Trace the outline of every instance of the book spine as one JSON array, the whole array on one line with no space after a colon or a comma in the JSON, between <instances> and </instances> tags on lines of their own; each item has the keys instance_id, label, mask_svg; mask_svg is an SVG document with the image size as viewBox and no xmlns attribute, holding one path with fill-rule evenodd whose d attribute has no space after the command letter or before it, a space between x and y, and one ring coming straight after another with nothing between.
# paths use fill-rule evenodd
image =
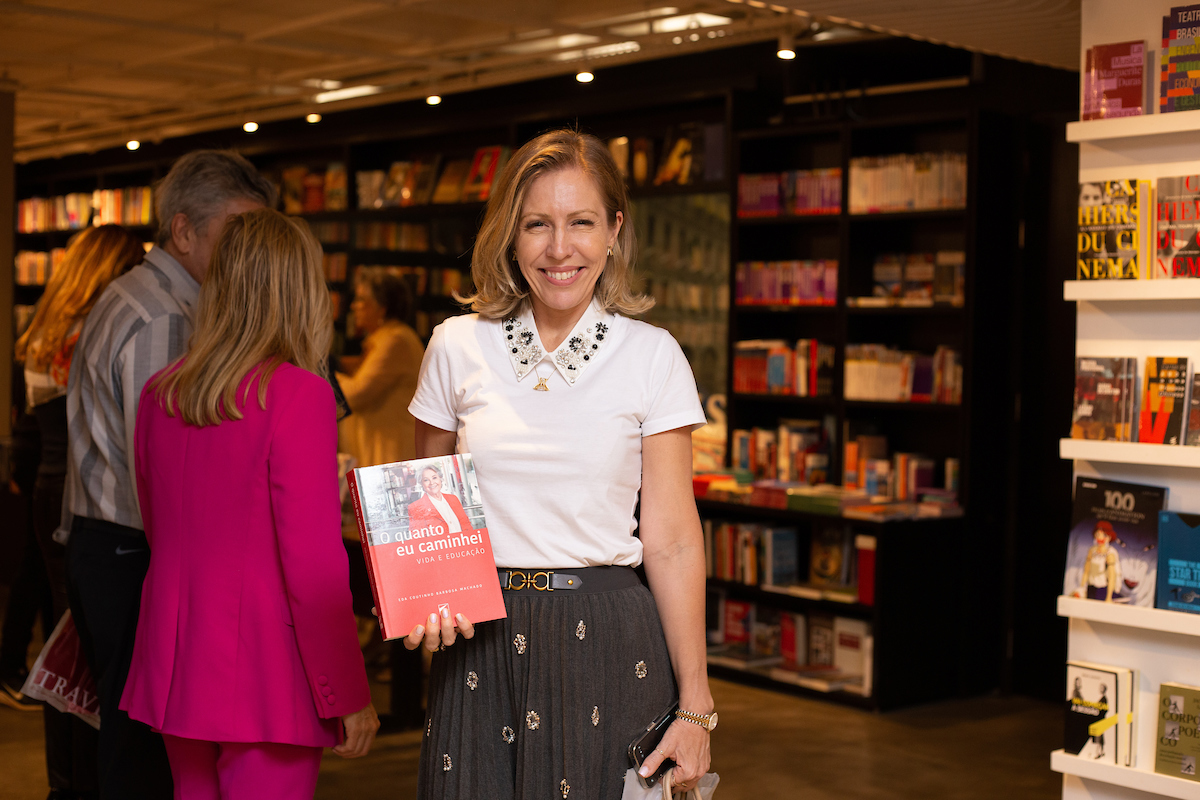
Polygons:
<instances>
[{"instance_id":1,"label":"book spine","mask_svg":"<svg viewBox=\"0 0 1200 800\"><path fill-rule=\"evenodd\" d=\"M365 518L361 504L361 496L356 476L356 470L350 470L346 475L349 491L353 501L355 516L370 583L372 595L375 604L381 636L385 640L390 638L388 632L385 605L380 596L376 579L377 564L371 549L365 523Z\"/></svg>"}]
</instances>

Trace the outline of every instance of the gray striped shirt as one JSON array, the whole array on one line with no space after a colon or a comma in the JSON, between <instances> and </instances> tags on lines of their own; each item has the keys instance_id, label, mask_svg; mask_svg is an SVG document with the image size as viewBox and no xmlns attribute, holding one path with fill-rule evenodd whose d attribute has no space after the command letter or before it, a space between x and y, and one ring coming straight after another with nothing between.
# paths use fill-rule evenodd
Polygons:
<instances>
[{"instance_id":1,"label":"gray striped shirt","mask_svg":"<svg viewBox=\"0 0 1200 800\"><path fill-rule=\"evenodd\" d=\"M67 396L70 452L64 509L64 527L69 531L70 513L143 529L133 467L135 420L140 393L150 377L184 354L192 329L192 315L200 286L171 255L157 246L148 252L143 263L109 284L88 316L72 359ZM55 538L66 535L62 529Z\"/></svg>"}]
</instances>

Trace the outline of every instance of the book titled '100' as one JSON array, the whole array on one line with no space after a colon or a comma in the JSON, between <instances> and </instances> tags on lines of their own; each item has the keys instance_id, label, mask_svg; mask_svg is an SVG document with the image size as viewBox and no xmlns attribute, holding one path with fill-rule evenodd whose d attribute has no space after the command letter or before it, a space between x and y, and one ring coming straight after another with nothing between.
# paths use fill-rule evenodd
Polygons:
<instances>
[{"instance_id":1,"label":"book titled '100'","mask_svg":"<svg viewBox=\"0 0 1200 800\"><path fill-rule=\"evenodd\" d=\"M419 459L356 469L347 476L383 639L406 637L416 625L427 625L430 614L448 612L451 621L460 613L473 623L503 618L506 614L472 458L467 454Z\"/></svg>"}]
</instances>

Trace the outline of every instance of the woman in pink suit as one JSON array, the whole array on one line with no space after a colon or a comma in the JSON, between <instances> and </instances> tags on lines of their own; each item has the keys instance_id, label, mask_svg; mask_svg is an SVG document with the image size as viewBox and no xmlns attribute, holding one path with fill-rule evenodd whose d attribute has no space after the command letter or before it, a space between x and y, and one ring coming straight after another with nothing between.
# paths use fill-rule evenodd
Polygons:
<instances>
[{"instance_id":1,"label":"woman in pink suit","mask_svg":"<svg viewBox=\"0 0 1200 800\"><path fill-rule=\"evenodd\" d=\"M423 495L408 506L409 522L410 531L435 525L443 525L448 533L455 533L475 530L460 501L454 494L442 492L443 479L439 470L433 466L426 466L421 473L420 479Z\"/></svg>"},{"instance_id":2,"label":"woman in pink suit","mask_svg":"<svg viewBox=\"0 0 1200 800\"><path fill-rule=\"evenodd\" d=\"M307 230L275 211L264 209L231 216L222 233L200 292L189 354L147 382L138 410L134 451L139 500L151 552L132 661L120 708L164 734L178 800L312 798L323 747L347 757L365 755L378 727L358 644L340 528L334 395L323 374L330 333L330 305L321 270L321 249Z\"/></svg>"}]
</instances>

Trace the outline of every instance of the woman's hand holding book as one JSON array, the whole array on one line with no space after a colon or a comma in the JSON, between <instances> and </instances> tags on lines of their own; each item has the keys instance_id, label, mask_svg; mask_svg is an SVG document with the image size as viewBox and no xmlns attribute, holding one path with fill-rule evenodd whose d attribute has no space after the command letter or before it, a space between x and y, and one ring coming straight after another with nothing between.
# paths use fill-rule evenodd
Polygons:
<instances>
[{"instance_id":1,"label":"woman's hand holding book","mask_svg":"<svg viewBox=\"0 0 1200 800\"><path fill-rule=\"evenodd\" d=\"M436 613L430 614L426 625L417 625L403 641L406 648L412 650L420 647L423 642L426 649L433 652L453 644L459 634L467 640L474 637L474 626L463 614L456 614L452 620L448 608L442 608L440 616Z\"/></svg>"}]
</instances>

